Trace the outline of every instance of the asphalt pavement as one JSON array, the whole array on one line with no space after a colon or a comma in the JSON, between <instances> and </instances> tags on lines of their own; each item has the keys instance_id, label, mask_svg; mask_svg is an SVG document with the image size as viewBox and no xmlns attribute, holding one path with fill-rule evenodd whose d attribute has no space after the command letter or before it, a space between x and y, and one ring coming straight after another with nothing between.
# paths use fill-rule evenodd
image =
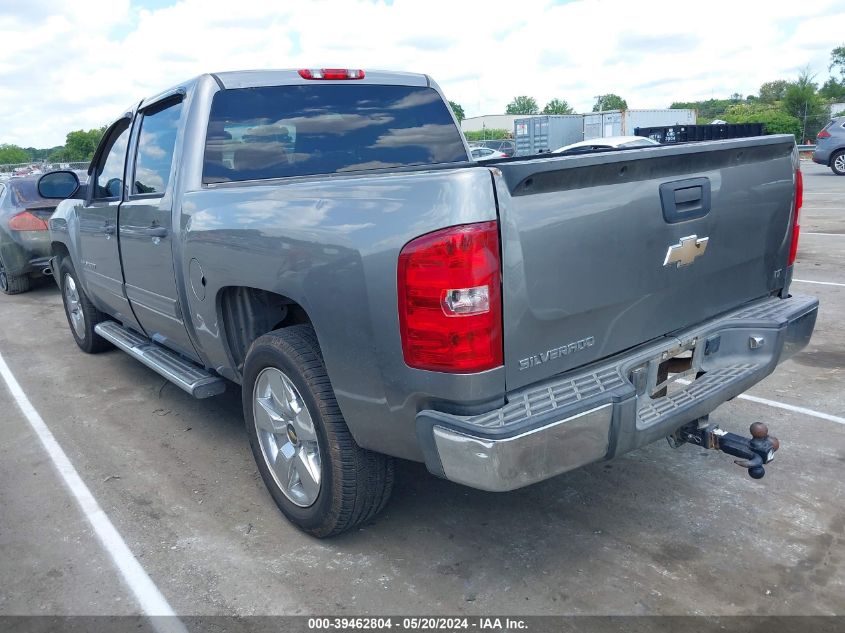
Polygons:
<instances>
[{"instance_id":1,"label":"asphalt pavement","mask_svg":"<svg viewBox=\"0 0 845 633\"><path fill-rule=\"evenodd\" d=\"M296 530L279 514L257 473L243 427L238 387L210 400L195 400L118 350L92 357L78 351L68 330L58 291L49 283L21 296L0 297L0 353L23 391L112 526L169 605L180 615L377 614L582 614L829 615L845 613L845 329L845 178L805 161L805 204L793 292L817 295L822 301L816 331L810 346L749 392L756 400L737 398L710 415L725 429L744 434L752 421L766 421L783 446L763 480L753 481L725 455L688 447L673 449L662 441L610 462L597 464L518 491L501 495L476 491L430 476L422 465L400 461L393 500L371 524L331 540L316 540ZM139 600L119 571L113 551L106 547L12 395L0 384L0 615L140 614Z\"/></svg>"}]
</instances>

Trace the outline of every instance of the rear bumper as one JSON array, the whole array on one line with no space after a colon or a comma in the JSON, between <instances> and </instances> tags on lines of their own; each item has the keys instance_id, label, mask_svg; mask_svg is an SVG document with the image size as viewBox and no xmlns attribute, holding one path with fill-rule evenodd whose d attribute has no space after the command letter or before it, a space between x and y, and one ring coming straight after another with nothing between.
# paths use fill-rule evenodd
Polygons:
<instances>
[{"instance_id":1,"label":"rear bumper","mask_svg":"<svg viewBox=\"0 0 845 633\"><path fill-rule=\"evenodd\" d=\"M808 344L817 317L818 299L806 296L793 296L787 299L769 298L584 369L576 370L509 394L506 406L480 415L462 416L426 409L417 414L417 432L430 472L477 489L500 491L516 489L593 462L617 456L671 434L674 430L708 413L769 375L777 365ZM661 361L683 350L693 350L689 379L698 378L662 397L652 397Z\"/></svg>"},{"instance_id":2,"label":"rear bumper","mask_svg":"<svg viewBox=\"0 0 845 633\"><path fill-rule=\"evenodd\" d=\"M46 232L41 231L33 232L16 232L11 239L2 244L2 255L7 271L12 274L21 274L40 273L48 264L50 249L50 243L46 236Z\"/></svg>"},{"instance_id":3,"label":"rear bumper","mask_svg":"<svg viewBox=\"0 0 845 633\"><path fill-rule=\"evenodd\" d=\"M51 258L48 256L39 256L37 257L33 257L29 262L29 266L32 272L44 274L43 273L45 269L51 269Z\"/></svg>"},{"instance_id":4,"label":"rear bumper","mask_svg":"<svg viewBox=\"0 0 845 633\"><path fill-rule=\"evenodd\" d=\"M822 148L817 148L813 153L812 158L813 162L827 166L830 164L831 150Z\"/></svg>"}]
</instances>

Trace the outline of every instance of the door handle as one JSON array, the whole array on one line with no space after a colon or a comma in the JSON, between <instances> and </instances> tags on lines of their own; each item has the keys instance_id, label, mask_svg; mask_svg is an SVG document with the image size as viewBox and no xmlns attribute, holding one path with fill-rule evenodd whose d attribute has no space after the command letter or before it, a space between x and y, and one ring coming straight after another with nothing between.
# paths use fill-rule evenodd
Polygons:
<instances>
[{"instance_id":1,"label":"door handle","mask_svg":"<svg viewBox=\"0 0 845 633\"><path fill-rule=\"evenodd\" d=\"M106 235L114 235L116 231L116 229L115 225L107 223L103 225L102 232Z\"/></svg>"},{"instance_id":2,"label":"door handle","mask_svg":"<svg viewBox=\"0 0 845 633\"><path fill-rule=\"evenodd\" d=\"M709 213L711 205L711 187L709 178L699 177L660 184L659 190L663 215L666 222L670 224L703 217Z\"/></svg>"},{"instance_id":3,"label":"door handle","mask_svg":"<svg viewBox=\"0 0 845 633\"><path fill-rule=\"evenodd\" d=\"M144 234L151 237L158 238L162 238L167 236L168 232L167 228L161 226L157 226L155 225L143 230Z\"/></svg>"}]
</instances>

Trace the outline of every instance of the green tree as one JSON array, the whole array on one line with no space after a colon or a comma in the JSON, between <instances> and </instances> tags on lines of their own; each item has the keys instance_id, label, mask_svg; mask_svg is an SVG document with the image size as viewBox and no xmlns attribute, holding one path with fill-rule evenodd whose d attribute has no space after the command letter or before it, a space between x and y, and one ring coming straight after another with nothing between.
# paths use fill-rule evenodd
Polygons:
<instances>
[{"instance_id":1,"label":"green tree","mask_svg":"<svg viewBox=\"0 0 845 633\"><path fill-rule=\"evenodd\" d=\"M798 119L802 123L800 139L801 142L816 135L819 130L827 123L829 114L823 99L817 94L817 85L814 81L814 76L810 74L808 70L803 70L797 80L790 83L785 92L781 106L784 112Z\"/></svg>"},{"instance_id":2,"label":"green tree","mask_svg":"<svg viewBox=\"0 0 845 633\"><path fill-rule=\"evenodd\" d=\"M492 129L488 129L473 131L468 131L464 134L468 142L495 139L507 139L511 138L512 130L491 128Z\"/></svg>"},{"instance_id":3,"label":"green tree","mask_svg":"<svg viewBox=\"0 0 845 633\"><path fill-rule=\"evenodd\" d=\"M709 100L686 102L673 102L669 108L688 109L695 109L698 113L698 121L700 122L704 120L709 121L719 118L723 118L723 114L728 107L734 104L730 99L709 99Z\"/></svg>"},{"instance_id":4,"label":"green tree","mask_svg":"<svg viewBox=\"0 0 845 633\"><path fill-rule=\"evenodd\" d=\"M837 102L845 100L845 79L841 82L837 81L834 77L830 77L819 90L818 95L824 99L833 102Z\"/></svg>"},{"instance_id":5,"label":"green tree","mask_svg":"<svg viewBox=\"0 0 845 633\"><path fill-rule=\"evenodd\" d=\"M627 110L628 106L626 100L617 95L612 93L596 96L596 101L592 109L593 112L597 112L607 110Z\"/></svg>"},{"instance_id":6,"label":"green tree","mask_svg":"<svg viewBox=\"0 0 845 633\"><path fill-rule=\"evenodd\" d=\"M761 104L737 104L728 107L721 118L730 123L764 123L766 134L794 134L799 141L802 133L802 125L799 119L770 104Z\"/></svg>"},{"instance_id":7,"label":"green tree","mask_svg":"<svg viewBox=\"0 0 845 633\"><path fill-rule=\"evenodd\" d=\"M556 114L560 115L573 114L574 110L568 103L566 100L554 98L545 105L543 109L543 114Z\"/></svg>"},{"instance_id":8,"label":"green tree","mask_svg":"<svg viewBox=\"0 0 845 633\"><path fill-rule=\"evenodd\" d=\"M62 146L58 146L49 153L46 158L47 162L60 162L65 161L65 148Z\"/></svg>"},{"instance_id":9,"label":"green tree","mask_svg":"<svg viewBox=\"0 0 845 633\"><path fill-rule=\"evenodd\" d=\"M844 82L845 80L845 45L842 45L833 49L831 52L831 63L828 69L832 72L837 69Z\"/></svg>"},{"instance_id":10,"label":"green tree","mask_svg":"<svg viewBox=\"0 0 845 633\"><path fill-rule=\"evenodd\" d=\"M91 129L87 131L82 130L72 131L67 134L64 150L60 152L61 158L58 160L71 161L85 161L91 159L106 128L106 127Z\"/></svg>"},{"instance_id":11,"label":"green tree","mask_svg":"<svg viewBox=\"0 0 845 633\"><path fill-rule=\"evenodd\" d=\"M450 100L449 104L453 112L459 123L464 120L465 116L464 110L461 105L455 102Z\"/></svg>"},{"instance_id":12,"label":"green tree","mask_svg":"<svg viewBox=\"0 0 845 633\"><path fill-rule=\"evenodd\" d=\"M506 107L506 114L520 114L531 115L539 113L539 107L536 101L533 97L525 96L516 96Z\"/></svg>"},{"instance_id":13,"label":"green tree","mask_svg":"<svg viewBox=\"0 0 845 633\"><path fill-rule=\"evenodd\" d=\"M0 164L14 164L28 162L32 160L31 155L25 150L17 145L9 144L2 144L0 147Z\"/></svg>"},{"instance_id":14,"label":"green tree","mask_svg":"<svg viewBox=\"0 0 845 633\"><path fill-rule=\"evenodd\" d=\"M775 80L761 84L759 91L759 98L762 102L771 104L782 100L789 85L789 82L785 80Z\"/></svg>"}]
</instances>

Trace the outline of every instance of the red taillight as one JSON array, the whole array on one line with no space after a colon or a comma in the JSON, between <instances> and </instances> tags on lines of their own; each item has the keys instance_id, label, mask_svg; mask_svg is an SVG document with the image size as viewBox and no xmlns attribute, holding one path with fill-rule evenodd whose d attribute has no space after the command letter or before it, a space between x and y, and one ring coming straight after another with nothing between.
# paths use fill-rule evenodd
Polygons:
<instances>
[{"instance_id":1,"label":"red taillight","mask_svg":"<svg viewBox=\"0 0 845 633\"><path fill-rule=\"evenodd\" d=\"M788 261L788 265L793 265L796 259L800 232L800 225L799 221L800 211L803 204L803 176L801 170L797 169L795 173L795 194L793 214L792 236Z\"/></svg>"},{"instance_id":2,"label":"red taillight","mask_svg":"<svg viewBox=\"0 0 845 633\"><path fill-rule=\"evenodd\" d=\"M405 363L411 367L444 372L460 373L484 371L502 365L503 359L500 259L497 221L451 227L422 236L406 244L400 254L398 264L398 300L400 329Z\"/></svg>"},{"instance_id":3,"label":"red taillight","mask_svg":"<svg viewBox=\"0 0 845 633\"><path fill-rule=\"evenodd\" d=\"M28 211L24 211L12 217L9 221L9 226L10 230L19 231L46 231L48 227L46 222Z\"/></svg>"},{"instance_id":4,"label":"red taillight","mask_svg":"<svg viewBox=\"0 0 845 633\"><path fill-rule=\"evenodd\" d=\"M316 80L352 80L363 79L365 75L364 71L360 69L336 69L324 68L322 69L300 69L298 72L303 79Z\"/></svg>"},{"instance_id":5,"label":"red taillight","mask_svg":"<svg viewBox=\"0 0 845 633\"><path fill-rule=\"evenodd\" d=\"M818 140L819 139L830 138L831 136L830 132L826 129L822 129L817 135Z\"/></svg>"}]
</instances>

